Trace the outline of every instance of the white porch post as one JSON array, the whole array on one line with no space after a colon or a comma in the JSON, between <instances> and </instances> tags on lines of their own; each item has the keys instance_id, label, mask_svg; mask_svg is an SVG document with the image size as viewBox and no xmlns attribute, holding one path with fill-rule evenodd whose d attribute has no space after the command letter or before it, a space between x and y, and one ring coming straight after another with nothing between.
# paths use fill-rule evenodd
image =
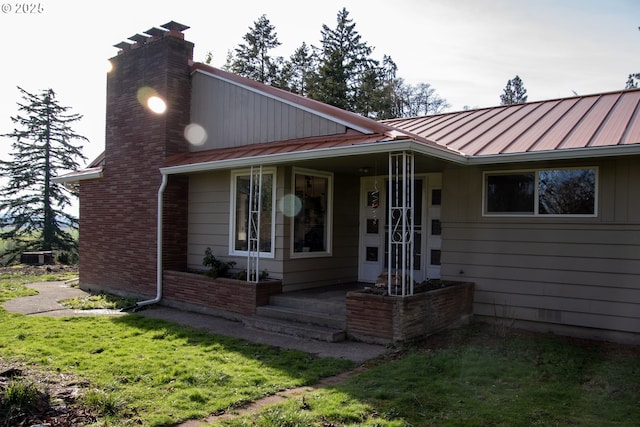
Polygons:
<instances>
[{"instance_id":1,"label":"white porch post","mask_svg":"<svg viewBox=\"0 0 640 427\"><path fill-rule=\"evenodd\" d=\"M402 152L400 153L389 153L389 181L388 195L389 199L388 208L388 294L393 295L413 295L414 289L414 214L413 210L415 193L414 158L412 153Z\"/></svg>"},{"instance_id":2,"label":"white porch post","mask_svg":"<svg viewBox=\"0 0 640 427\"><path fill-rule=\"evenodd\" d=\"M257 167L251 166L250 177L249 208L248 220L247 261L247 268L246 277L248 282L258 283L259 279L260 240L260 230L262 190L262 180L263 176L262 165Z\"/></svg>"}]
</instances>

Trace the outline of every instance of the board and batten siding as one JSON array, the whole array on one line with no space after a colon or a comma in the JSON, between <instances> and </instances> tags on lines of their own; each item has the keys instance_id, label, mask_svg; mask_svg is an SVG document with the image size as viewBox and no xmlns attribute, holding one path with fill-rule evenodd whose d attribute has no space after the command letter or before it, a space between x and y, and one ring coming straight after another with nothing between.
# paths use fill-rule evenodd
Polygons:
<instances>
[{"instance_id":1,"label":"board and batten siding","mask_svg":"<svg viewBox=\"0 0 640 427\"><path fill-rule=\"evenodd\" d=\"M207 138L204 144L191 146L190 151L201 151L219 148L225 148L318 136L340 134L346 131L345 126L294 106L218 78L196 72L192 77L191 120L204 128L207 133Z\"/></svg>"},{"instance_id":2,"label":"board and batten siding","mask_svg":"<svg viewBox=\"0 0 640 427\"><path fill-rule=\"evenodd\" d=\"M588 162L581 166L598 166L598 217L530 217L482 216L483 168L453 169L445 171L443 178L443 213L442 276L446 279L475 281L474 315L498 321L525 325L531 328L590 337L640 342L640 158L622 158ZM571 167L577 164L551 164L544 167Z\"/></svg>"}]
</instances>

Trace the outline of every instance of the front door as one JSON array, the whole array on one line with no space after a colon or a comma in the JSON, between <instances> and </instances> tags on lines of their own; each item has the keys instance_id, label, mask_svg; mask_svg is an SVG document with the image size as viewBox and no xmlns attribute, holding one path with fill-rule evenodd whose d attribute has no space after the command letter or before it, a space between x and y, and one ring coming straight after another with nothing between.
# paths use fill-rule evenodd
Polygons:
<instances>
[{"instance_id":1,"label":"front door","mask_svg":"<svg viewBox=\"0 0 640 427\"><path fill-rule=\"evenodd\" d=\"M360 212L359 282L374 283L380 274L387 270L388 248L387 196L388 182L386 177L363 177L361 181ZM427 279L440 277L440 256L441 240L440 236L441 174L429 174L417 177L415 182L414 259L414 279L419 282Z\"/></svg>"}]
</instances>

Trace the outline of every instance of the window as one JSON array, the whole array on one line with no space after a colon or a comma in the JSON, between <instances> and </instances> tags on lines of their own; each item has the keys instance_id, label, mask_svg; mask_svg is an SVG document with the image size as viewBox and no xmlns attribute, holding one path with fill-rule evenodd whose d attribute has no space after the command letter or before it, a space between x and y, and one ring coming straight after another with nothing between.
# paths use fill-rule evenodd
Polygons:
<instances>
[{"instance_id":1,"label":"window","mask_svg":"<svg viewBox=\"0 0 640 427\"><path fill-rule=\"evenodd\" d=\"M548 169L536 171L485 173L485 181L484 214L489 215L538 215L542 216L561 215L596 215L596 196L597 168L576 168L574 169Z\"/></svg>"},{"instance_id":2,"label":"window","mask_svg":"<svg viewBox=\"0 0 640 427\"><path fill-rule=\"evenodd\" d=\"M249 235L248 231L250 186L251 178L249 170L232 172L231 207L231 223L232 227L230 239L231 253L238 255L246 255L248 248L248 241ZM261 255L273 256L274 252L273 246L275 231L275 192L274 188L275 174L273 169L263 170L261 192L259 242Z\"/></svg>"},{"instance_id":3,"label":"window","mask_svg":"<svg viewBox=\"0 0 640 427\"><path fill-rule=\"evenodd\" d=\"M302 256L309 254L317 255L321 253L328 254L331 250L331 216L332 208L331 204L332 184L332 174L299 169L295 169L293 175L294 194L300 202L300 208L293 220L293 253Z\"/></svg>"}]
</instances>

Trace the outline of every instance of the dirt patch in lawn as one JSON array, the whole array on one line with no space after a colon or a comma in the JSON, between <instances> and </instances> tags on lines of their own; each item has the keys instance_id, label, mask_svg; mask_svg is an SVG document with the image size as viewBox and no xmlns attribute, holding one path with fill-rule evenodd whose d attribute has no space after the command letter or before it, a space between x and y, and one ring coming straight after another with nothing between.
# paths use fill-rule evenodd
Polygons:
<instances>
[{"instance_id":1,"label":"dirt patch in lawn","mask_svg":"<svg viewBox=\"0 0 640 427\"><path fill-rule=\"evenodd\" d=\"M82 426L96 422L97 418L91 411L80 404L80 398L89 385L89 383L72 375L34 369L23 363L0 360L0 425L25 426L43 425L55 427L63 427Z\"/></svg>"}]
</instances>

